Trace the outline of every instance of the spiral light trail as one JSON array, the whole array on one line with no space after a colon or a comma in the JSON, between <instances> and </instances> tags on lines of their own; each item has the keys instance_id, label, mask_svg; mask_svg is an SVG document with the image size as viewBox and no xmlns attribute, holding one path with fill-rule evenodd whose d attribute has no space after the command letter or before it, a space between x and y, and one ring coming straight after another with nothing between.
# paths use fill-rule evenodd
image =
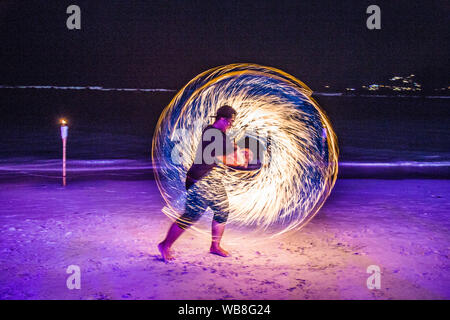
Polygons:
<instances>
[{"instance_id":1,"label":"spiral light trail","mask_svg":"<svg viewBox=\"0 0 450 320\"><path fill-rule=\"evenodd\" d=\"M160 116L153 139L152 158L155 165L155 176L160 191L167 205L162 211L174 220L183 213L186 192L184 185L186 174L194 159L203 128L212 122L211 117L221 105L231 105L238 113L229 135L237 142L242 142L245 137L252 137L260 148L252 151L263 164L256 171L240 171L221 165L210 174L215 179L221 179L228 193L229 213L228 225L255 230L273 236L301 228L316 214L330 193L336 180L338 167L338 153L337 140L327 117L311 96L312 91L300 81L283 71L253 64L232 64L211 69L197 76L179 91ZM214 187L210 185L207 190L214 195ZM203 231L197 224L193 229Z\"/></svg>"}]
</instances>

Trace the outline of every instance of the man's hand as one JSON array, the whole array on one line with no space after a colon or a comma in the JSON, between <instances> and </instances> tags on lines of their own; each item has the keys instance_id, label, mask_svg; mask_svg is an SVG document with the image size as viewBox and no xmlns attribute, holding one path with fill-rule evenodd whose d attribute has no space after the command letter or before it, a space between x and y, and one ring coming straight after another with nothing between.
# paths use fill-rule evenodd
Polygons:
<instances>
[{"instance_id":1,"label":"man's hand","mask_svg":"<svg viewBox=\"0 0 450 320\"><path fill-rule=\"evenodd\" d=\"M251 150L246 148L242 149L238 147L235 150L235 152L225 157L223 157L223 162L227 165L233 167L242 167L247 168L249 163L253 158L253 154Z\"/></svg>"},{"instance_id":2,"label":"man's hand","mask_svg":"<svg viewBox=\"0 0 450 320\"><path fill-rule=\"evenodd\" d=\"M245 149L240 149L239 151L241 158L242 163L241 165L246 168L248 167L249 162L251 162L253 158L253 154L251 150L247 148L243 148Z\"/></svg>"}]
</instances>

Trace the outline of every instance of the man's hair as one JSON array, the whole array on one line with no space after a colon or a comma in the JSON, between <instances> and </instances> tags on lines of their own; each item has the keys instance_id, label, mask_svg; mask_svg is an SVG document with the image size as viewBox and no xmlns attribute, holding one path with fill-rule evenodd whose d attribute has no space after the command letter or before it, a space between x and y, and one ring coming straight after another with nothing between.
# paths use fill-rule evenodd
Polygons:
<instances>
[{"instance_id":1,"label":"man's hair","mask_svg":"<svg viewBox=\"0 0 450 320\"><path fill-rule=\"evenodd\" d=\"M230 119L231 118L237 114L236 110L230 106L228 105L222 105L217 111L217 112L215 116L217 119L224 118Z\"/></svg>"}]
</instances>

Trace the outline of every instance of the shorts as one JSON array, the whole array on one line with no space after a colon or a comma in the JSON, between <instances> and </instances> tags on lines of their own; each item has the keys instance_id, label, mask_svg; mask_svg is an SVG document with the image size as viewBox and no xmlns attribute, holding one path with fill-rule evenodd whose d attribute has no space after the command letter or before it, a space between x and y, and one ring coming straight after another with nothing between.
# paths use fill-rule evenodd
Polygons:
<instances>
[{"instance_id":1,"label":"shorts","mask_svg":"<svg viewBox=\"0 0 450 320\"><path fill-rule=\"evenodd\" d=\"M214 213L213 220L219 223L225 223L228 218L228 197L224 186L222 182L217 182L205 181L202 179L194 184L187 190L187 194L184 214L179 217L175 222L180 228L185 229L187 228L200 219L200 218L209 206Z\"/></svg>"}]
</instances>

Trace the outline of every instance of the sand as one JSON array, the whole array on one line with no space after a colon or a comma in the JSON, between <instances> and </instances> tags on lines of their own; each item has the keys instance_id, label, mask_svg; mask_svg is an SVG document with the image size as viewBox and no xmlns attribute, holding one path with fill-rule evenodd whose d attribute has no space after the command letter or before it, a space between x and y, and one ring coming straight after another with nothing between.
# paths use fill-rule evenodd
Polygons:
<instances>
[{"instance_id":1,"label":"sand","mask_svg":"<svg viewBox=\"0 0 450 320\"><path fill-rule=\"evenodd\" d=\"M231 252L231 257L225 258L208 254L209 240L192 233L185 233L174 246L175 261L167 264L161 261L156 245L164 236L171 221L161 213L163 203L153 180L122 181L109 179L71 181L65 189L56 182L36 180L25 182L10 181L0 184L0 299L446 299L450 299L449 228L450 204L449 200L450 180L409 180L343 179L338 181L329 199L313 220L301 230L285 238L253 243L229 243L226 238L235 235L231 229L225 232L223 246ZM65 284L69 275L65 272L69 265L79 265L81 272L81 289L69 290ZM367 289L367 268L371 265L378 265L381 271L381 289Z\"/></svg>"}]
</instances>

